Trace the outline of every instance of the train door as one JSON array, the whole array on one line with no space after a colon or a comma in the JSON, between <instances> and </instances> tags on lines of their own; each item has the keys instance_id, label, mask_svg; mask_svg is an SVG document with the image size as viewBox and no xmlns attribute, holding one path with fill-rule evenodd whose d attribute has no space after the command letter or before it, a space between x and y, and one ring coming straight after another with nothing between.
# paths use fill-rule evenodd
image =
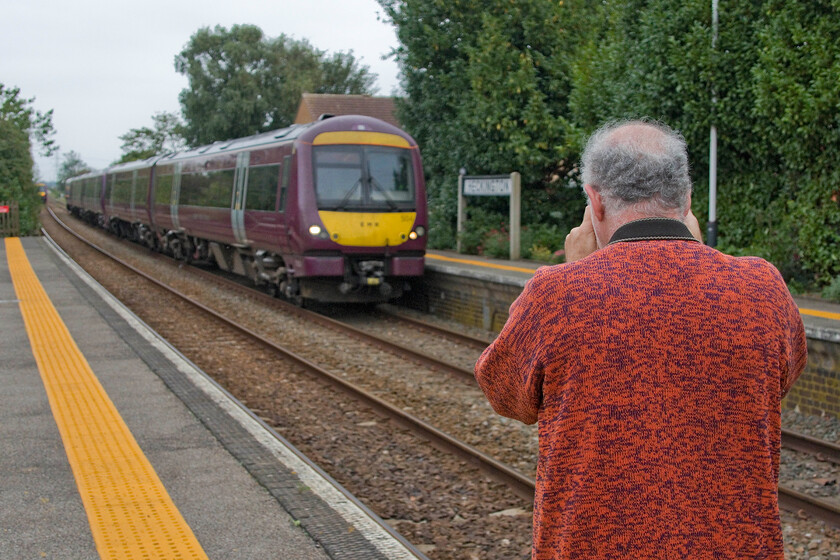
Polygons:
<instances>
[{"instance_id":1,"label":"train door","mask_svg":"<svg viewBox=\"0 0 840 560\"><path fill-rule=\"evenodd\" d=\"M288 187L288 174L290 156L282 157L282 152L276 149L273 153L252 151L244 198L244 220L246 237L255 245L265 247L272 252L285 253L288 246L285 219L285 194ZM280 177L286 177L285 183Z\"/></svg>"},{"instance_id":2,"label":"train door","mask_svg":"<svg viewBox=\"0 0 840 560\"><path fill-rule=\"evenodd\" d=\"M231 209L231 218L232 230L237 243L243 245L248 245L245 224L245 202L247 191L247 187L250 152L241 152L237 154L237 159L234 180L234 185Z\"/></svg>"},{"instance_id":3,"label":"train door","mask_svg":"<svg viewBox=\"0 0 840 560\"><path fill-rule=\"evenodd\" d=\"M181 184L181 178L182 162L175 162L172 179L172 185L170 201L170 213L172 224L172 228L175 232L181 229L180 222L178 216L178 209Z\"/></svg>"},{"instance_id":4,"label":"train door","mask_svg":"<svg viewBox=\"0 0 840 560\"><path fill-rule=\"evenodd\" d=\"M137 220L135 209L135 199L137 191L138 175L137 169L132 172L131 189L129 201L129 207L128 212L129 220L127 221L133 222Z\"/></svg>"}]
</instances>

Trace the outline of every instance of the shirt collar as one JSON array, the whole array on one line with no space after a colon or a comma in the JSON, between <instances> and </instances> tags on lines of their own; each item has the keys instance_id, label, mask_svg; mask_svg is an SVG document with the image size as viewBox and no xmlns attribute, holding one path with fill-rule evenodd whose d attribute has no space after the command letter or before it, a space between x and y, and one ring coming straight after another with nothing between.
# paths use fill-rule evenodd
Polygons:
<instances>
[{"instance_id":1,"label":"shirt collar","mask_svg":"<svg viewBox=\"0 0 840 560\"><path fill-rule=\"evenodd\" d=\"M691 233L687 226L680 221L673 219L652 217L654 218L645 218L629 222L618 228L610 240L610 243L655 240L671 240L698 241Z\"/></svg>"}]
</instances>

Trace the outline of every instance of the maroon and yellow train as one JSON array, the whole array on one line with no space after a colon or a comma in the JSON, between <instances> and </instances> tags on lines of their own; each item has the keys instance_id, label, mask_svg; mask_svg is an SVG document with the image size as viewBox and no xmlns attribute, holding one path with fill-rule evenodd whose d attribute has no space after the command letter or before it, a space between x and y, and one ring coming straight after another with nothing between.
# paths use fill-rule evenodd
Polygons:
<instances>
[{"instance_id":1,"label":"maroon and yellow train","mask_svg":"<svg viewBox=\"0 0 840 560\"><path fill-rule=\"evenodd\" d=\"M298 302L308 299L329 302L378 302L400 296L409 281L423 276L427 226L425 186L420 155L416 142L402 130L377 119L361 116L341 116L167 155L119 165L70 179L67 207L74 214L118 234L186 261L215 263L221 269L243 275Z\"/></svg>"}]
</instances>

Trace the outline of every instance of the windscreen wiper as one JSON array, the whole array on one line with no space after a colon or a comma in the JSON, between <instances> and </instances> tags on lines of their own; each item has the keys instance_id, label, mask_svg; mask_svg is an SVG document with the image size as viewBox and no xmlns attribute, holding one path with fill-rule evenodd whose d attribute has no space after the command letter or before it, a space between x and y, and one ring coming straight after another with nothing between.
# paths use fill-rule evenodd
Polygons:
<instances>
[{"instance_id":1,"label":"windscreen wiper","mask_svg":"<svg viewBox=\"0 0 840 560\"><path fill-rule=\"evenodd\" d=\"M390 196L387 191L373 176L370 176L370 185L380 192L383 196L388 205L391 210L396 210L399 208L394 201Z\"/></svg>"},{"instance_id":2,"label":"windscreen wiper","mask_svg":"<svg viewBox=\"0 0 840 560\"><path fill-rule=\"evenodd\" d=\"M346 204L362 183L362 178L360 177L353 185L348 191L341 201L336 206L336 210L344 210Z\"/></svg>"}]
</instances>

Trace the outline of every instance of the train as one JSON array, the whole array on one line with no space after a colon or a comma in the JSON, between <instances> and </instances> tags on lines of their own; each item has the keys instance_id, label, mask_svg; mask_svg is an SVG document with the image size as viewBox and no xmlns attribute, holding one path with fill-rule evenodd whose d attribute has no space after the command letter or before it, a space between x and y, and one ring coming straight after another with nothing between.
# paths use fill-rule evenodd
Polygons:
<instances>
[{"instance_id":1,"label":"train","mask_svg":"<svg viewBox=\"0 0 840 560\"><path fill-rule=\"evenodd\" d=\"M376 303L398 298L423 276L428 223L425 184L419 147L412 137L398 127L371 117L355 115L324 117L309 123L113 166L68 180L67 209L80 219L188 263L204 263L250 279L259 286L302 306L307 300L331 303Z\"/></svg>"}]
</instances>

